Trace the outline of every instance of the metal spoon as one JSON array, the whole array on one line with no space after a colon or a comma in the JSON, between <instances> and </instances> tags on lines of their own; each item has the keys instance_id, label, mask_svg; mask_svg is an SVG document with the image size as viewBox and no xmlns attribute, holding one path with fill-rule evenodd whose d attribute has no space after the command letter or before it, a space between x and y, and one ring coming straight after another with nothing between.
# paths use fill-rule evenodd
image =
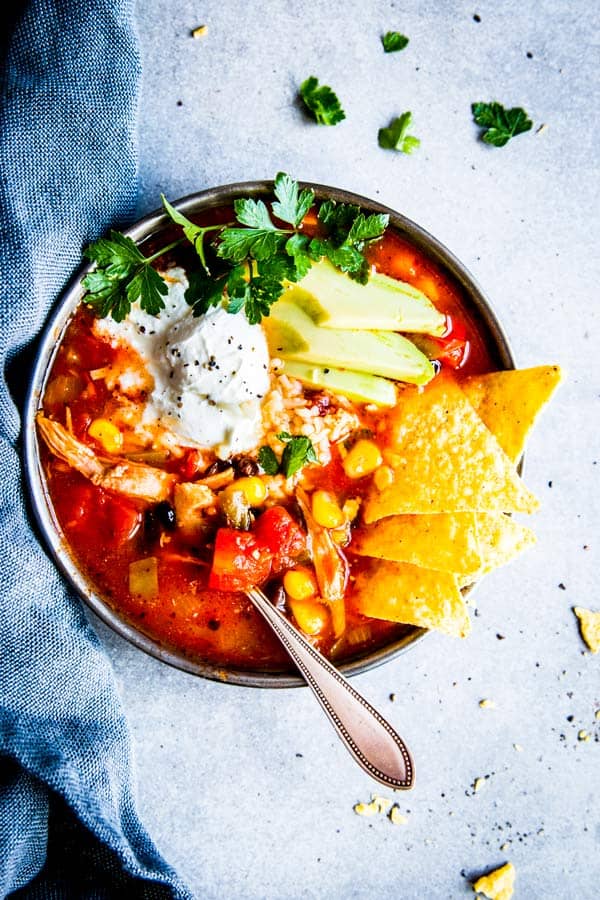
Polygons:
<instances>
[{"instance_id":1,"label":"metal spoon","mask_svg":"<svg viewBox=\"0 0 600 900\"><path fill-rule=\"evenodd\" d=\"M322 654L315 649L258 588L251 588L246 594L274 631L311 689L337 731L340 738L360 766L377 781L395 789L410 789L414 782L414 766L410 753L402 740L387 721L362 697Z\"/></svg>"}]
</instances>

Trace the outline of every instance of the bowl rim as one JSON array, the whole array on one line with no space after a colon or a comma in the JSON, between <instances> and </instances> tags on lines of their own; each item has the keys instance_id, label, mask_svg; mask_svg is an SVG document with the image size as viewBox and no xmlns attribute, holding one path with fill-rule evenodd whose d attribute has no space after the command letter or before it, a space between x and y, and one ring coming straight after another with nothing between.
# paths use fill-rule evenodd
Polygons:
<instances>
[{"instance_id":1,"label":"bowl rim","mask_svg":"<svg viewBox=\"0 0 600 900\"><path fill-rule=\"evenodd\" d=\"M191 658L168 648L141 632L97 593L88 579L78 568L54 515L40 460L35 416L39 409L48 375L63 334L83 294L81 279L92 268L91 264L82 266L65 286L40 335L25 401L23 424L23 456L25 480L35 519L55 563L70 585L93 612L116 633L151 656L183 671L215 681L248 687L283 688L306 686L303 679L288 672L244 669L214 664ZM472 308L487 331L502 369L513 369L515 365L508 339L485 293L467 268L444 244L411 219L379 202L343 189L317 183L300 181L300 187L313 189L316 200L331 199L344 203L353 203L368 211L388 214L393 229L418 247L457 282L467 306ZM186 215L229 204L239 197L267 197L273 194L273 179L231 183L188 194L172 204ZM430 632L416 627L412 632L391 643L371 651L364 656L340 664L339 669L347 676L363 673L395 658L417 644ZM156 208L122 232L137 242L146 241L171 222L164 210Z\"/></svg>"}]
</instances>

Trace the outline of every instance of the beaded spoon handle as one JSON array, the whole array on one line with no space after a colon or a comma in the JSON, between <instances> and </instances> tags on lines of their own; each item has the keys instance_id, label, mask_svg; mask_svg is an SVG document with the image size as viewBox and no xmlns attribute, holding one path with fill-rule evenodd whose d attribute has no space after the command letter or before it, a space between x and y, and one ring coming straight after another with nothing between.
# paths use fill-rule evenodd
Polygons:
<instances>
[{"instance_id":1,"label":"beaded spoon handle","mask_svg":"<svg viewBox=\"0 0 600 900\"><path fill-rule=\"evenodd\" d=\"M337 731L340 738L360 766L377 781L394 789L410 789L414 782L414 766L410 753L402 740L392 727L308 641L298 631L258 588L253 588L245 592L280 640Z\"/></svg>"}]
</instances>

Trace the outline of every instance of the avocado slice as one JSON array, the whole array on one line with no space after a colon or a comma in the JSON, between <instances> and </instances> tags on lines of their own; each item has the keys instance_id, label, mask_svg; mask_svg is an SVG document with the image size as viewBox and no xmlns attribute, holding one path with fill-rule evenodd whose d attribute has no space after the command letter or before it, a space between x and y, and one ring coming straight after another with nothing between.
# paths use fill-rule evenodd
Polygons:
<instances>
[{"instance_id":1,"label":"avocado slice","mask_svg":"<svg viewBox=\"0 0 600 900\"><path fill-rule=\"evenodd\" d=\"M417 349L413 343L401 335L386 331L326 329L319 327L301 307L285 299L280 299L271 308L269 317L263 318L262 324L265 330L271 356L307 363L349 369L420 385L428 383L434 376L435 370L431 362Z\"/></svg>"},{"instance_id":2,"label":"avocado slice","mask_svg":"<svg viewBox=\"0 0 600 900\"><path fill-rule=\"evenodd\" d=\"M446 320L424 293L411 285L379 273L371 274L367 285L360 284L338 270L328 261L324 259L313 266L298 284L288 286L285 298L301 306L317 324L327 328L361 329L423 333L434 335L442 335L446 328Z\"/></svg>"},{"instance_id":3,"label":"avocado slice","mask_svg":"<svg viewBox=\"0 0 600 900\"><path fill-rule=\"evenodd\" d=\"M392 382L384 378L366 373L330 367L325 367L288 360L286 360L284 366L284 373L305 383L314 388L323 388L335 394L340 394L360 403L372 403L377 405L390 407L395 405L397 399L396 388Z\"/></svg>"}]
</instances>

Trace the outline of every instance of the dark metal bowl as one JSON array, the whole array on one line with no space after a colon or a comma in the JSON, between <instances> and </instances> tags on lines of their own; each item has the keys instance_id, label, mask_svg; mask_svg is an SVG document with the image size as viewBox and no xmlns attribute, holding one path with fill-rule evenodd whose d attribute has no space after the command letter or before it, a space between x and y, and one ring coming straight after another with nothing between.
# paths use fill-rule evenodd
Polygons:
<instances>
[{"instance_id":1,"label":"dark metal bowl","mask_svg":"<svg viewBox=\"0 0 600 900\"><path fill-rule=\"evenodd\" d=\"M240 670L195 660L164 646L141 632L107 603L78 569L54 514L40 460L35 417L40 408L47 378L64 331L82 297L81 279L90 266L82 269L70 283L49 322L41 339L32 375L25 409L24 434L25 470L33 507L40 528L59 569L91 609L109 626L136 646L162 661L188 672L215 680L253 687L292 687L303 685L305 681L288 672ZM507 339L484 294L462 263L443 245L415 223L391 209L358 195L327 186L303 183L302 187L312 187L318 200L329 198L345 203L355 203L367 211L389 213L391 227L421 250L459 285L464 302L476 318L488 346L496 356L499 369L515 368ZM230 205L239 197L267 197L273 193L273 183L269 181L230 184L189 195L175 204L185 214L196 214L207 209ZM414 628L399 639L339 666L346 675L363 672L397 656L428 634L424 629ZM150 214L124 232L136 242L150 241L173 223L161 210Z\"/></svg>"}]
</instances>

